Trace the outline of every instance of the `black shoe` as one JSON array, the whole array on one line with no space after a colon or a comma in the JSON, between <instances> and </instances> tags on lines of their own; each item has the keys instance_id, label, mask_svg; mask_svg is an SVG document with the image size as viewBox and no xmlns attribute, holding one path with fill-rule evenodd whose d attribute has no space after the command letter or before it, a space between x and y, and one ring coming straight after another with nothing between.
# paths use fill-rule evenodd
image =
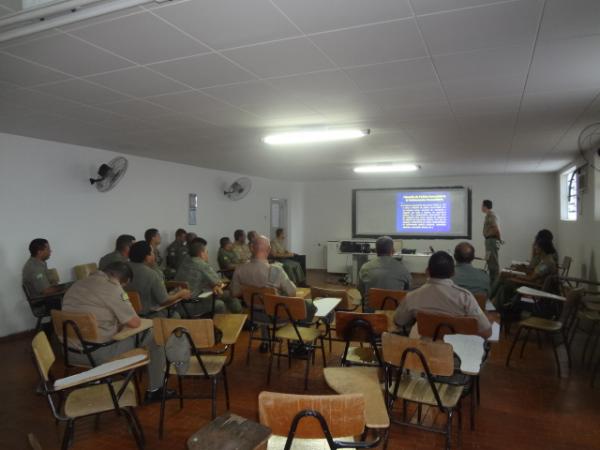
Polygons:
<instances>
[{"instance_id":1,"label":"black shoe","mask_svg":"<svg viewBox=\"0 0 600 450\"><path fill-rule=\"evenodd\" d=\"M161 388L154 391L146 391L144 401L145 404L161 401L163 389ZM172 389L166 389L166 399L176 398L177 392Z\"/></svg>"},{"instance_id":2,"label":"black shoe","mask_svg":"<svg viewBox=\"0 0 600 450\"><path fill-rule=\"evenodd\" d=\"M259 346L259 352L262 353L268 353L269 351L269 347L268 343L264 342Z\"/></svg>"},{"instance_id":3,"label":"black shoe","mask_svg":"<svg viewBox=\"0 0 600 450\"><path fill-rule=\"evenodd\" d=\"M304 358L308 357L309 352L305 346L299 343L289 344L289 351L292 356L298 358Z\"/></svg>"}]
</instances>

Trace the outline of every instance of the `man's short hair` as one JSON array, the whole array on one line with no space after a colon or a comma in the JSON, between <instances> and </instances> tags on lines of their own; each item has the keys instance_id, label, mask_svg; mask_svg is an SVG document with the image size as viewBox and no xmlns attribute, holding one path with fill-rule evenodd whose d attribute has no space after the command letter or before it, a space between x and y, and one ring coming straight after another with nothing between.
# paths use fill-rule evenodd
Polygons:
<instances>
[{"instance_id":1,"label":"man's short hair","mask_svg":"<svg viewBox=\"0 0 600 450\"><path fill-rule=\"evenodd\" d=\"M254 230L252 230L247 233L247 237L248 241L252 241L253 240L257 237L259 236L258 232Z\"/></svg>"},{"instance_id":2,"label":"man's short hair","mask_svg":"<svg viewBox=\"0 0 600 450\"><path fill-rule=\"evenodd\" d=\"M189 245L197 236L196 233L192 232L188 232L187 234L186 232L186 240Z\"/></svg>"},{"instance_id":3,"label":"man's short hair","mask_svg":"<svg viewBox=\"0 0 600 450\"><path fill-rule=\"evenodd\" d=\"M282 236L281 235L284 233L284 229L282 228L277 228L276 231L276 237Z\"/></svg>"},{"instance_id":4,"label":"man's short hair","mask_svg":"<svg viewBox=\"0 0 600 450\"><path fill-rule=\"evenodd\" d=\"M444 251L437 251L431 255L428 264L428 271L431 278L444 279L451 278L454 274L454 261L451 255Z\"/></svg>"},{"instance_id":5,"label":"man's short hair","mask_svg":"<svg viewBox=\"0 0 600 450\"><path fill-rule=\"evenodd\" d=\"M44 250L48 244L48 240L41 238L36 238L31 241L29 245L29 250L31 257L35 257L38 253L39 252Z\"/></svg>"},{"instance_id":6,"label":"man's short hair","mask_svg":"<svg viewBox=\"0 0 600 450\"><path fill-rule=\"evenodd\" d=\"M493 204L491 200L487 199L485 200L483 200L482 205L488 209L492 209L493 208Z\"/></svg>"},{"instance_id":7,"label":"man's short hair","mask_svg":"<svg viewBox=\"0 0 600 450\"><path fill-rule=\"evenodd\" d=\"M238 229L234 231L234 240L237 241L244 235L244 230L240 229Z\"/></svg>"},{"instance_id":8,"label":"man's short hair","mask_svg":"<svg viewBox=\"0 0 600 450\"><path fill-rule=\"evenodd\" d=\"M462 242L455 246L454 254L454 258L457 263L470 263L474 260L475 254L475 250L473 246L468 242Z\"/></svg>"},{"instance_id":9,"label":"man's short hair","mask_svg":"<svg viewBox=\"0 0 600 450\"><path fill-rule=\"evenodd\" d=\"M180 237L182 235L186 235L187 233L185 229L180 228L178 229L177 229L175 233L175 237Z\"/></svg>"},{"instance_id":10,"label":"man's short hair","mask_svg":"<svg viewBox=\"0 0 600 450\"><path fill-rule=\"evenodd\" d=\"M135 237L131 235L125 234L123 234L118 237L116 241L116 246L115 246L117 251L123 251L130 247L135 241Z\"/></svg>"},{"instance_id":11,"label":"man's short hair","mask_svg":"<svg viewBox=\"0 0 600 450\"><path fill-rule=\"evenodd\" d=\"M139 241L132 244L130 249L129 258L132 262L138 263L142 263L148 255L152 254L152 248L148 242L144 241Z\"/></svg>"},{"instance_id":12,"label":"man's short hair","mask_svg":"<svg viewBox=\"0 0 600 450\"><path fill-rule=\"evenodd\" d=\"M378 256L383 256L390 255L394 250L394 243L390 236L380 236L376 241L376 252Z\"/></svg>"},{"instance_id":13,"label":"man's short hair","mask_svg":"<svg viewBox=\"0 0 600 450\"><path fill-rule=\"evenodd\" d=\"M202 238L197 238L191 243L189 251L191 257L197 257L200 253L204 251L207 245L200 240Z\"/></svg>"},{"instance_id":14,"label":"man's short hair","mask_svg":"<svg viewBox=\"0 0 600 450\"><path fill-rule=\"evenodd\" d=\"M205 246L207 246L207 242L204 238L200 237L195 237L190 243L190 245L193 245L195 243L200 243Z\"/></svg>"},{"instance_id":15,"label":"man's short hair","mask_svg":"<svg viewBox=\"0 0 600 450\"><path fill-rule=\"evenodd\" d=\"M145 241L149 243L159 232L156 228L150 228L145 231L144 236Z\"/></svg>"},{"instance_id":16,"label":"man's short hair","mask_svg":"<svg viewBox=\"0 0 600 450\"><path fill-rule=\"evenodd\" d=\"M125 263L120 261L109 263L102 271L110 276L118 278L121 283L127 283L133 279L133 273L129 265Z\"/></svg>"},{"instance_id":17,"label":"man's short hair","mask_svg":"<svg viewBox=\"0 0 600 450\"><path fill-rule=\"evenodd\" d=\"M228 237L223 237L219 239L220 248L224 248L226 246L230 243L230 238Z\"/></svg>"}]
</instances>

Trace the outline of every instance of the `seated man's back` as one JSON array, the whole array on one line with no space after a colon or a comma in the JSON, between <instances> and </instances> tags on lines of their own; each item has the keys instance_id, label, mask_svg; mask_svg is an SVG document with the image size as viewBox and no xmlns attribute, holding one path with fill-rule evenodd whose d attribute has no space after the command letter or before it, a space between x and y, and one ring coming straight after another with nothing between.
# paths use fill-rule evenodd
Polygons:
<instances>
[{"instance_id":1,"label":"seated man's back","mask_svg":"<svg viewBox=\"0 0 600 450\"><path fill-rule=\"evenodd\" d=\"M411 275L402 262L391 256L380 256L362 265L359 274L360 283L363 285L366 293L371 288L375 288L395 290L409 290L412 278Z\"/></svg>"},{"instance_id":2,"label":"seated man's back","mask_svg":"<svg viewBox=\"0 0 600 450\"><path fill-rule=\"evenodd\" d=\"M134 291L139 294L142 305L142 309L141 314L146 314L150 313L152 309L159 306L167 300L168 294L163 280L157 272L143 263L129 262L133 275L133 279L126 285L126 290L130 291Z\"/></svg>"},{"instance_id":3,"label":"seated man's back","mask_svg":"<svg viewBox=\"0 0 600 450\"><path fill-rule=\"evenodd\" d=\"M292 296L296 296L296 287L287 275L281 266L270 264L265 260L254 259L249 262L241 265L236 268L232 279L231 288L233 295L237 296L241 296L241 286L245 285L257 287L272 287L278 290L281 295Z\"/></svg>"},{"instance_id":4,"label":"seated man's back","mask_svg":"<svg viewBox=\"0 0 600 450\"><path fill-rule=\"evenodd\" d=\"M485 271L476 268L472 266L472 262L475 258L475 249L469 242L461 242L455 247L454 254L454 258L456 262L453 280L456 285L466 289L472 293L484 293L489 296L490 286L490 281L489 276Z\"/></svg>"}]
</instances>

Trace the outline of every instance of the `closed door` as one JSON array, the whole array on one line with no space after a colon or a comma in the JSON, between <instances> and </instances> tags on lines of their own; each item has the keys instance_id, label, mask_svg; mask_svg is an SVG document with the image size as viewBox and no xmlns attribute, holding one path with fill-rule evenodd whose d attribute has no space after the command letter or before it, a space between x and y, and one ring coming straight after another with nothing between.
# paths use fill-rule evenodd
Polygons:
<instances>
[{"instance_id":1,"label":"closed door","mask_svg":"<svg viewBox=\"0 0 600 450\"><path fill-rule=\"evenodd\" d=\"M271 239L275 238L277 228L283 228L286 236L288 236L287 215L287 199L277 198L271 198L270 213L271 217L270 224L270 235Z\"/></svg>"}]
</instances>

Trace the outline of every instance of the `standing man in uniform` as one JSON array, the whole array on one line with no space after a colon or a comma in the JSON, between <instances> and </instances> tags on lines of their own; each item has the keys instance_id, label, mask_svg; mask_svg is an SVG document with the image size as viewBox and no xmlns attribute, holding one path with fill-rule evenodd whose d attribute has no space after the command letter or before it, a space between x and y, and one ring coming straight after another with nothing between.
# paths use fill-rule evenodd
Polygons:
<instances>
[{"instance_id":1,"label":"standing man in uniform","mask_svg":"<svg viewBox=\"0 0 600 450\"><path fill-rule=\"evenodd\" d=\"M100 259L99 264L99 269L103 270L110 264L114 262L129 262L129 251L131 246L135 241L135 237L131 235L123 234L117 238L114 251L105 255Z\"/></svg>"},{"instance_id":2,"label":"standing man in uniform","mask_svg":"<svg viewBox=\"0 0 600 450\"><path fill-rule=\"evenodd\" d=\"M499 259L498 252L501 241L500 229L499 229L497 217L492 209L493 205L491 200L483 200L481 210L485 215L483 230L483 235L485 239L486 260L491 284L493 284L497 278L499 273Z\"/></svg>"},{"instance_id":3,"label":"standing man in uniform","mask_svg":"<svg viewBox=\"0 0 600 450\"><path fill-rule=\"evenodd\" d=\"M244 264L250 260L251 254L249 247L246 243L246 235L244 231L240 229L234 231L234 241L232 249L236 254L238 258L240 264Z\"/></svg>"},{"instance_id":4,"label":"standing man in uniform","mask_svg":"<svg viewBox=\"0 0 600 450\"><path fill-rule=\"evenodd\" d=\"M208 253L205 245L200 242L194 242L189 249L189 258L186 258L177 271L176 278L179 281L186 281L189 285L192 294L192 298L197 298L202 292L211 291L218 297L215 301L215 313L240 313L242 308L239 300L230 296L229 292L223 290L224 286L220 277L208 262ZM192 309L191 316L198 316L207 313L211 310L212 298L199 298L195 303L186 303L186 309Z\"/></svg>"},{"instance_id":5,"label":"standing man in uniform","mask_svg":"<svg viewBox=\"0 0 600 450\"><path fill-rule=\"evenodd\" d=\"M162 278L164 281L163 263L163 259L160 252L159 247L161 243L161 237L159 232L156 228L152 228L145 231L144 236L145 241L149 244L152 249L154 256L154 262L152 267Z\"/></svg>"},{"instance_id":6,"label":"standing man in uniform","mask_svg":"<svg viewBox=\"0 0 600 450\"><path fill-rule=\"evenodd\" d=\"M51 296L64 293L65 285L59 285L49 278L48 270L46 261L49 259L52 251L47 240L42 238L38 238L31 241L29 247L30 257L25 264L22 270L22 282L31 297L36 297Z\"/></svg>"},{"instance_id":7,"label":"standing man in uniform","mask_svg":"<svg viewBox=\"0 0 600 450\"><path fill-rule=\"evenodd\" d=\"M409 290L412 279L411 275L405 266L402 262L393 257L395 250L393 241L388 235L377 238L376 245L377 258L373 259L362 265L359 274L359 291L367 300L364 305L368 307L368 292L370 288L377 288L395 290Z\"/></svg>"},{"instance_id":8,"label":"standing man in uniform","mask_svg":"<svg viewBox=\"0 0 600 450\"><path fill-rule=\"evenodd\" d=\"M167 254L166 261L167 269L165 270L167 278L173 278L175 275L184 258L188 253L186 242L187 232L181 228L176 230L175 239L167 248Z\"/></svg>"},{"instance_id":9,"label":"standing man in uniform","mask_svg":"<svg viewBox=\"0 0 600 450\"><path fill-rule=\"evenodd\" d=\"M183 289L169 294L166 290L163 278L152 268L155 266L153 249L146 241L140 241L133 244L130 250L130 261L129 265L132 271L133 277L127 285L126 290L131 291L135 291L139 294L142 305L141 315L152 314L154 308L161 306L165 303L174 301L180 299L188 299L192 296L188 289ZM163 310L153 315L167 317L167 312Z\"/></svg>"},{"instance_id":10,"label":"standing man in uniform","mask_svg":"<svg viewBox=\"0 0 600 450\"><path fill-rule=\"evenodd\" d=\"M113 336L123 328L136 328L140 326L141 320L134 310L122 286L131 281L133 275L130 267L125 262L113 262L101 270L93 273L87 278L77 281L65 294L63 302L63 311L77 313L90 313L94 315L98 325L99 343L111 341ZM149 355L149 363L147 367L149 379L149 385L146 394L146 401L160 400L165 360L164 350L156 344L151 329L143 335L140 346L147 348ZM97 365L110 361L118 355L136 348L136 336L121 341L117 341L110 345L100 347L92 353L92 357ZM72 352L68 355L71 361L85 365L89 364L86 355Z\"/></svg>"}]
</instances>

